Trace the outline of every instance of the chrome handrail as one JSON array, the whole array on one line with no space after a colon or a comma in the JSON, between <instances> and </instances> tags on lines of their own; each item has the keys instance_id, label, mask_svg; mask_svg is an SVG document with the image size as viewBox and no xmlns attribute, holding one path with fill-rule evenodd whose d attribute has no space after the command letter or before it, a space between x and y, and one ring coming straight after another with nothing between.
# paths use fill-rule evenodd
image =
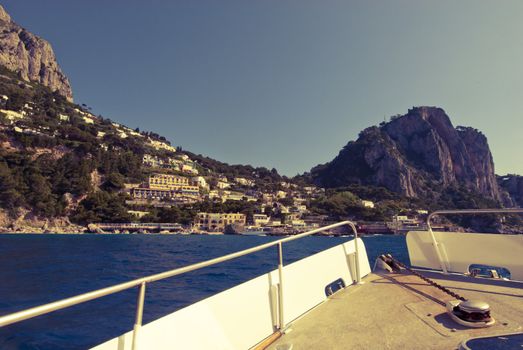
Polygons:
<instances>
[{"instance_id":1,"label":"chrome handrail","mask_svg":"<svg viewBox=\"0 0 523 350\"><path fill-rule=\"evenodd\" d=\"M282 244L331 229L347 225L351 227L355 237L355 261L356 283L360 283L361 280L359 262L358 241L357 243L358 235L356 227L354 223L350 221L345 221L330 225L285 238L212 259L186 266L111 286L39 306L2 316L0 316L0 327L5 326L76 305L139 286L139 290L135 320L136 319L133 331L133 342L132 349L137 349L137 342L139 330L142 324L142 318L146 284L172 277L224 262L278 245L278 268L280 281L278 290L279 300L279 329L283 330L285 326L283 318L283 259Z\"/></svg>"},{"instance_id":2,"label":"chrome handrail","mask_svg":"<svg viewBox=\"0 0 523 350\"><path fill-rule=\"evenodd\" d=\"M437 258L443 273L447 274L448 273L446 265L442 257L440 250L439 244L436 239L431 226L430 222L432 218L439 215L456 214L477 214L500 213L523 213L523 208L504 208L500 209L470 209L448 210L441 210L435 211L429 214L427 218L427 225L429 233L431 237L432 243L434 247Z\"/></svg>"}]
</instances>

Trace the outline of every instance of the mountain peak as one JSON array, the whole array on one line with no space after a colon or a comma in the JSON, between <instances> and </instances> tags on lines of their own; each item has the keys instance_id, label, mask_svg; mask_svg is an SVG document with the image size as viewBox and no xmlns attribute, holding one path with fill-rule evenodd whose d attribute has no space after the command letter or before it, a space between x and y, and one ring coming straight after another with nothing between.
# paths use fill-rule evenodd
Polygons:
<instances>
[{"instance_id":1,"label":"mountain peak","mask_svg":"<svg viewBox=\"0 0 523 350\"><path fill-rule=\"evenodd\" d=\"M433 126L437 126L445 128L453 128L452 122L446 113L443 109L439 107L425 106L417 106L419 107L414 107L408 110L408 113L403 117L414 117L422 119L428 123Z\"/></svg>"},{"instance_id":2,"label":"mountain peak","mask_svg":"<svg viewBox=\"0 0 523 350\"><path fill-rule=\"evenodd\" d=\"M14 22L4 8L0 4L0 64L12 71L19 73L21 78L27 81L33 81L38 82L59 93L71 101L73 100L72 90L68 79L61 70L57 62L51 45L45 40L31 33Z\"/></svg>"},{"instance_id":3,"label":"mountain peak","mask_svg":"<svg viewBox=\"0 0 523 350\"><path fill-rule=\"evenodd\" d=\"M444 110L442 108L433 106L415 106L408 110L408 114L415 114L419 115L424 118L429 118L427 117L432 116L445 115L446 114Z\"/></svg>"},{"instance_id":4,"label":"mountain peak","mask_svg":"<svg viewBox=\"0 0 523 350\"><path fill-rule=\"evenodd\" d=\"M10 16L5 10L0 3L0 21L9 22L7 23L11 22L11 18Z\"/></svg>"},{"instance_id":5,"label":"mountain peak","mask_svg":"<svg viewBox=\"0 0 523 350\"><path fill-rule=\"evenodd\" d=\"M381 186L409 197L427 198L437 196L440 190L453 186L461 186L496 200L500 197L494 172L494 165L486 137L473 128L455 128L444 110L440 108L423 106L410 109L406 115L392 117L390 122L384 124L379 128L369 128L361 134L359 139L348 143L336 158L313 175L317 182L328 187L347 186L354 183Z\"/></svg>"}]
</instances>

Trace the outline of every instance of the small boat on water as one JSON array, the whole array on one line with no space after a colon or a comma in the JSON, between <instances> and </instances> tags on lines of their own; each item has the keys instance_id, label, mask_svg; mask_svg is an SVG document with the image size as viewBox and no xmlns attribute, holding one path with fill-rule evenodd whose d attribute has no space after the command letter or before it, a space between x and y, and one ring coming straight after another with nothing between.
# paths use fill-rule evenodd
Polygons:
<instances>
[{"instance_id":1,"label":"small boat on water","mask_svg":"<svg viewBox=\"0 0 523 350\"><path fill-rule=\"evenodd\" d=\"M217 258L142 278L0 317L0 327L133 288L137 288L138 298L134 329L93 348L97 350L156 349L269 349L279 350L308 349L519 349L523 343L523 235L433 231L429 222L433 216L451 214L523 213L523 209L440 211L429 214L426 230L408 232L406 239L411 266L385 253L374 262L372 270L363 242L359 237L354 223L346 221L287 237ZM271 247L278 248L277 269L144 325L142 319L146 286L151 283L257 252ZM283 262L283 246L288 242L342 226L348 226L354 231L354 239L285 266Z\"/></svg>"}]
</instances>

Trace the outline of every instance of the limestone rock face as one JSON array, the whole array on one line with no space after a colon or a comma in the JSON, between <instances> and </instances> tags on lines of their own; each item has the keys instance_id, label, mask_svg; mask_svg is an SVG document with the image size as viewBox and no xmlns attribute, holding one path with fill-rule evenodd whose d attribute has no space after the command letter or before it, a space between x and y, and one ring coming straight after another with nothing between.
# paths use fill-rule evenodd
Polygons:
<instances>
[{"instance_id":1,"label":"limestone rock face","mask_svg":"<svg viewBox=\"0 0 523 350\"><path fill-rule=\"evenodd\" d=\"M468 162L463 165L466 166L471 166L467 173L467 181L476 183L476 188L482 193L496 199L500 199L500 193L495 172L493 159L488 144L486 137L479 131L470 127L466 128L461 127L457 129L460 137L464 144L469 156Z\"/></svg>"},{"instance_id":2,"label":"limestone rock face","mask_svg":"<svg viewBox=\"0 0 523 350\"><path fill-rule=\"evenodd\" d=\"M459 185L496 200L501 200L494 169L494 165L486 137L474 128L454 127L446 114L441 108L431 107L417 107L408 111L406 115L396 117L382 126L369 128L360 133L358 140L349 142L332 162L312 170L313 179L320 184L329 187L345 186L354 183L366 185L382 186L390 190L408 197L425 197L428 192L435 192L453 185Z\"/></svg>"},{"instance_id":3,"label":"limestone rock face","mask_svg":"<svg viewBox=\"0 0 523 350\"><path fill-rule=\"evenodd\" d=\"M14 22L0 4L0 64L11 70L18 72L22 79L29 81L36 81L44 85L66 97L69 101L73 100L72 90L68 79L61 70L57 62L51 45L46 41L31 33Z\"/></svg>"},{"instance_id":4,"label":"limestone rock face","mask_svg":"<svg viewBox=\"0 0 523 350\"><path fill-rule=\"evenodd\" d=\"M11 22L11 19L8 13L4 10L2 6L0 4L0 21L9 22Z\"/></svg>"},{"instance_id":5,"label":"limestone rock face","mask_svg":"<svg viewBox=\"0 0 523 350\"><path fill-rule=\"evenodd\" d=\"M513 175L508 175L504 176L498 176L498 182L506 197L504 202L506 203L505 206L510 207L523 207L523 176Z\"/></svg>"}]
</instances>

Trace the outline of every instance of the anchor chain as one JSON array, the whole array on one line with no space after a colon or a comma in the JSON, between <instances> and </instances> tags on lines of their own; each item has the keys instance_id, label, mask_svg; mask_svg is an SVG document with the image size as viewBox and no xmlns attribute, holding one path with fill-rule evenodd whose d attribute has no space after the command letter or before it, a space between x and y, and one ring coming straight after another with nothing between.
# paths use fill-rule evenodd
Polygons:
<instances>
[{"instance_id":1,"label":"anchor chain","mask_svg":"<svg viewBox=\"0 0 523 350\"><path fill-rule=\"evenodd\" d=\"M454 292L421 274L413 270L401 262L393 258L391 254L387 254L385 255L381 255L380 258L382 260L392 268L393 270L398 271L400 270L398 266L408 271L412 274L416 276L426 282L430 285L440 290L456 299L463 301L467 301L467 299Z\"/></svg>"}]
</instances>

